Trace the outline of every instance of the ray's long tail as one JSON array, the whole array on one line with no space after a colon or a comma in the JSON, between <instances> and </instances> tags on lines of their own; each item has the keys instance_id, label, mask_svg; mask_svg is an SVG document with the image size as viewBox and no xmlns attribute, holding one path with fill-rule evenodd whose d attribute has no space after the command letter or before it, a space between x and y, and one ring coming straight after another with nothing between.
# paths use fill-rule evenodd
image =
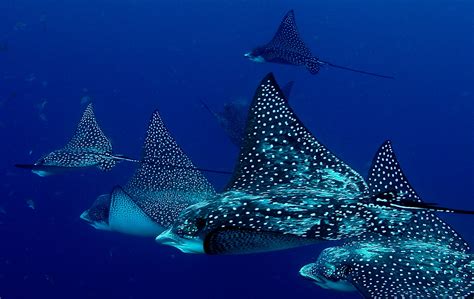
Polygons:
<instances>
[{"instance_id":1,"label":"ray's long tail","mask_svg":"<svg viewBox=\"0 0 474 299\"><path fill-rule=\"evenodd\" d=\"M380 206L406 210L419 211L441 212L446 213L463 214L474 215L474 211L461 209L451 208L440 206L435 203L416 202L412 200L409 200L397 197L396 192L383 192L373 196L369 199L370 203Z\"/></svg>"},{"instance_id":2,"label":"ray's long tail","mask_svg":"<svg viewBox=\"0 0 474 299\"><path fill-rule=\"evenodd\" d=\"M348 67L343 66L334 64L330 62L317 59L319 60L316 61L320 64L318 65L325 65L336 68L345 70L359 73L372 76L388 79L395 79L395 77L387 75L384 75L376 73L366 71L362 70L355 69Z\"/></svg>"},{"instance_id":3,"label":"ray's long tail","mask_svg":"<svg viewBox=\"0 0 474 299\"><path fill-rule=\"evenodd\" d=\"M417 203L411 202L409 203L400 203L402 204L391 203L390 206L392 207L404 209L415 210L422 210L434 212L442 212L446 213L463 214L474 215L474 211L470 210L459 209L443 207L436 204L424 203Z\"/></svg>"},{"instance_id":4,"label":"ray's long tail","mask_svg":"<svg viewBox=\"0 0 474 299\"><path fill-rule=\"evenodd\" d=\"M141 161L136 159L121 155L113 155L113 158L118 161L123 161L136 163L140 163Z\"/></svg>"},{"instance_id":5,"label":"ray's long tail","mask_svg":"<svg viewBox=\"0 0 474 299\"><path fill-rule=\"evenodd\" d=\"M212 115L215 117L219 117L218 116L207 104L204 100L200 100L201 105Z\"/></svg>"}]
</instances>

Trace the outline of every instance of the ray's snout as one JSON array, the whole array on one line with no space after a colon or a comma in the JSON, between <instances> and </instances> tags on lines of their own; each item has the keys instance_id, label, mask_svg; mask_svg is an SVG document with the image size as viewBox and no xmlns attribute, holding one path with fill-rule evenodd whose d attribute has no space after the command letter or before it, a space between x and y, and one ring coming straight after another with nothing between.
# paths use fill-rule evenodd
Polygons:
<instances>
[{"instance_id":1,"label":"ray's snout","mask_svg":"<svg viewBox=\"0 0 474 299\"><path fill-rule=\"evenodd\" d=\"M169 229L156 236L155 241L162 244L174 247L178 249L184 253L190 253L199 254L204 253L203 244L199 239L196 240L192 239L188 239L182 238L171 231L171 229Z\"/></svg>"},{"instance_id":2,"label":"ray's snout","mask_svg":"<svg viewBox=\"0 0 474 299\"><path fill-rule=\"evenodd\" d=\"M164 231L159 235L155 238L155 241L162 244L167 245L171 245L175 243L175 239L173 234L171 231L171 229L168 229Z\"/></svg>"}]
</instances>

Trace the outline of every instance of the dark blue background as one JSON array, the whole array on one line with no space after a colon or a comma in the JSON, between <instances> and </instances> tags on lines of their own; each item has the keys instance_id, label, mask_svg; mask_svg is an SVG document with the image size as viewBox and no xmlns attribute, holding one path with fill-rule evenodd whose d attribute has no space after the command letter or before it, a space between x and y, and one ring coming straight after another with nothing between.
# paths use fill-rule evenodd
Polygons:
<instances>
[{"instance_id":1,"label":"dark blue background","mask_svg":"<svg viewBox=\"0 0 474 299\"><path fill-rule=\"evenodd\" d=\"M158 108L172 134L197 165L208 168L232 169L237 152L213 119L198 103L203 99L218 110L225 102L241 97L250 98L259 81L268 71L273 71L280 82L296 81L290 102L302 120L322 142L361 173L365 173L377 147L386 138L392 139L403 167L413 184L425 200L459 208L474 209L474 35L474 1L345 0L303 1L260 1L42 0L1 0L0 5L0 42L7 39L10 49L0 53L0 205L6 213L0 212L0 298L290 298L353 298L358 295L325 291L300 278L297 273L301 266L316 259L320 250L329 244L259 255L214 257L186 255L148 240L94 230L77 218L97 196L126 181L134 168L123 163L108 174L94 170L44 178L13 168L15 162L32 162L44 153L65 143L71 134L82 112L81 97L87 95L93 98L99 122L114 144L115 151L132 156L139 156L146 124L153 110ZM251 63L242 57L245 51L270 39L283 15L294 7L301 34L315 54L334 63L395 75L397 80L385 80L333 69L325 69L313 77L304 69L287 66ZM445 218L474 245L473 217L452 215ZM229 177L209 175L210 180L221 188ZM44 111L47 121L40 119L37 107L44 99L48 100ZM31 198L36 204L36 210L28 209L26 202ZM37 78L32 81L25 80L31 73Z\"/></svg>"}]
</instances>

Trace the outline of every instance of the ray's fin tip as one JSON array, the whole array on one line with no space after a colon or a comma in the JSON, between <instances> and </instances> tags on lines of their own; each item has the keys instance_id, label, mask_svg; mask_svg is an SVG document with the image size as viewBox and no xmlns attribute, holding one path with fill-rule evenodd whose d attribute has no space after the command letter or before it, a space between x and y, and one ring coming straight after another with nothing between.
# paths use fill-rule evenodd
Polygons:
<instances>
[{"instance_id":1,"label":"ray's fin tip","mask_svg":"<svg viewBox=\"0 0 474 299\"><path fill-rule=\"evenodd\" d=\"M260 84L260 87L263 87L264 85L268 85L268 84L276 88L281 91L281 88L277 81L273 72L270 72L263 78Z\"/></svg>"},{"instance_id":2,"label":"ray's fin tip","mask_svg":"<svg viewBox=\"0 0 474 299\"><path fill-rule=\"evenodd\" d=\"M276 81L273 72L270 72L266 74L262 81L264 82L265 81Z\"/></svg>"},{"instance_id":3,"label":"ray's fin tip","mask_svg":"<svg viewBox=\"0 0 474 299\"><path fill-rule=\"evenodd\" d=\"M89 102L86 107L85 112L86 112L88 111L93 113L94 111L94 106L92 102Z\"/></svg>"},{"instance_id":4,"label":"ray's fin tip","mask_svg":"<svg viewBox=\"0 0 474 299\"><path fill-rule=\"evenodd\" d=\"M389 149L392 151L393 151L393 147L392 143L393 144L391 140L389 139L386 140L381 144L380 149L388 148Z\"/></svg>"},{"instance_id":5,"label":"ray's fin tip","mask_svg":"<svg viewBox=\"0 0 474 299\"><path fill-rule=\"evenodd\" d=\"M156 109L152 112L151 121L152 122L157 119L161 119L161 117L158 109Z\"/></svg>"},{"instance_id":6,"label":"ray's fin tip","mask_svg":"<svg viewBox=\"0 0 474 299\"><path fill-rule=\"evenodd\" d=\"M473 215L474 211L463 209L456 209L439 206L436 204L423 202L409 182L401 168L392 145L392 141L388 139L383 142L376 154L371 168L368 180L372 193L373 197L378 204L396 208L416 210L423 210L433 212L438 212ZM382 181L378 178L385 173L389 175ZM388 184L393 187L389 189L386 185L385 188L381 188L384 184ZM404 191L404 195L399 194L400 189Z\"/></svg>"}]
</instances>

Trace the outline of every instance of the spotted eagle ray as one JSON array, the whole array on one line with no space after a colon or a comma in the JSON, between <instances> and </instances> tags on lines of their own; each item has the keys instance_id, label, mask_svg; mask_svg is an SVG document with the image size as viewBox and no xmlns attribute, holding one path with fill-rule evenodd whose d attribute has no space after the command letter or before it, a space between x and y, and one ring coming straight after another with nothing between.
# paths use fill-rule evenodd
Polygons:
<instances>
[{"instance_id":1,"label":"spotted eagle ray","mask_svg":"<svg viewBox=\"0 0 474 299\"><path fill-rule=\"evenodd\" d=\"M319 73L321 66L327 66L364 74L383 78L394 79L394 77L379 74L351 68L334 64L330 62L322 60L312 55L310 50L303 41L300 36L296 25L294 11L290 10L285 16L272 40L265 45L255 48L250 52L245 54L246 57L255 62L270 62L284 64L304 66L309 70L311 74L315 74Z\"/></svg>"},{"instance_id":2,"label":"spotted eagle ray","mask_svg":"<svg viewBox=\"0 0 474 299\"><path fill-rule=\"evenodd\" d=\"M245 131L245 127L247 118L247 113L249 109L249 103L241 100L237 101L234 101L224 104L223 110L218 112L214 112L205 102L202 102L203 106L208 110L211 115L213 115L221 127L222 127L233 144L240 148ZM289 81L282 89L283 94L288 98L290 94L293 87L294 81Z\"/></svg>"},{"instance_id":3,"label":"spotted eagle ray","mask_svg":"<svg viewBox=\"0 0 474 299\"><path fill-rule=\"evenodd\" d=\"M97 229L110 230L134 235L155 237L166 228L168 228L181 211L187 207L215 194L213 187L185 154L168 132L158 112L154 111L147 130L143 148L142 159L136 171L125 187L116 186L110 194L100 195L90 208L82 214L81 218Z\"/></svg>"},{"instance_id":4,"label":"spotted eagle ray","mask_svg":"<svg viewBox=\"0 0 474 299\"><path fill-rule=\"evenodd\" d=\"M51 152L33 164L16 164L15 166L19 168L29 169L34 173L40 176L46 176L60 173L79 168L93 167L97 167L102 170L107 171L114 167L118 161L123 161L138 162L138 161L119 155L112 154L112 145L99 126L96 120L93 109L92 102L86 108L71 140L62 148Z\"/></svg>"},{"instance_id":5,"label":"spotted eagle ray","mask_svg":"<svg viewBox=\"0 0 474 299\"><path fill-rule=\"evenodd\" d=\"M169 229L156 238L158 242L176 247L184 252L218 254L250 253L282 249L309 244L322 240L340 240L360 235L369 231L378 231L382 234L397 234L418 210L431 209L438 211L454 211L432 205L422 205L404 201L404 195L394 190L370 190L362 177L320 143L303 125L291 109L273 76L269 74L263 80L257 90L250 108L245 135L238 162L231 181L223 192L210 200L201 202L184 210Z\"/></svg>"},{"instance_id":6,"label":"spotted eagle ray","mask_svg":"<svg viewBox=\"0 0 474 299\"><path fill-rule=\"evenodd\" d=\"M300 274L323 288L341 291L359 291L366 298L464 298L474 293L474 256L466 252L453 250L440 239L433 241L425 241L403 236L388 237L378 236L364 241L348 243L342 246L328 248L323 251L316 262L306 265L300 270ZM426 228L421 231L426 234L436 232L436 228L425 222Z\"/></svg>"},{"instance_id":7,"label":"spotted eagle ray","mask_svg":"<svg viewBox=\"0 0 474 299\"><path fill-rule=\"evenodd\" d=\"M344 245L325 249L315 262L302 267L299 274L324 288L345 291L358 291L366 298L463 298L474 293L474 256L469 253L470 248L466 241L446 223L429 211L418 212L398 235L388 235L369 233L348 241ZM386 142L381 148L377 157L377 165L373 167L369 175L369 188L377 190L382 189L396 189L408 195L408 199L418 203L423 202L408 182L399 165L390 144Z\"/></svg>"}]
</instances>

